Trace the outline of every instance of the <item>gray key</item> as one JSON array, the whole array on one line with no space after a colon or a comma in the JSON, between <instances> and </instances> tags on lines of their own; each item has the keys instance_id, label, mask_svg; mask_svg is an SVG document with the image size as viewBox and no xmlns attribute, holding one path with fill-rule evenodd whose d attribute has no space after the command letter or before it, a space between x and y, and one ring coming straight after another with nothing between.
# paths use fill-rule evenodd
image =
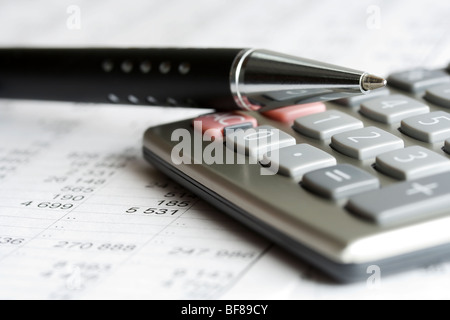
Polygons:
<instances>
[{"instance_id":1,"label":"gray key","mask_svg":"<svg viewBox=\"0 0 450 320\"><path fill-rule=\"evenodd\" d=\"M378 179L366 172L354 166L347 164L341 164L335 166L310 172L303 176L302 185L306 188L318 194L328 198L338 199L350 196L367 191L379 188L379 183Z\"/></svg>"},{"instance_id":2,"label":"gray key","mask_svg":"<svg viewBox=\"0 0 450 320\"><path fill-rule=\"evenodd\" d=\"M401 183L390 185L375 191L370 191L350 198L347 207L350 211L368 218L379 224L387 224L404 222L411 219L430 216L430 215L447 211L450 205L450 172Z\"/></svg>"},{"instance_id":3,"label":"gray key","mask_svg":"<svg viewBox=\"0 0 450 320\"><path fill-rule=\"evenodd\" d=\"M328 139L333 135L338 133L356 129L364 127L362 121L339 111L331 110L298 118L294 121L293 128L300 133L307 136L317 139Z\"/></svg>"},{"instance_id":4,"label":"gray key","mask_svg":"<svg viewBox=\"0 0 450 320\"><path fill-rule=\"evenodd\" d=\"M239 153L244 154L259 160L263 154L271 150L295 144L296 142L295 138L279 129L268 125L264 125L244 130L236 130L232 132L227 132L226 139L226 146L233 149Z\"/></svg>"},{"instance_id":5,"label":"gray key","mask_svg":"<svg viewBox=\"0 0 450 320\"><path fill-rule=\"evenodd\" d=\"M390 133L376 127L366 127L366 128L349 131L332 136L331 142L331 146L338 151L348 156L362 160L371 158L376 156L379 154L404 147L404 143L403 140Z\"/></svg>"},{"instance_id":6,"label":"gray key","mask_svg":"<svg viewBox=\"0 0 450 320\"><path fill-rule=\"evenodd\" d=\"M336 159L329 154L317 148L307 144L298 144L286 147L273 151L269 152L263 156L261 163L266 166L270 165L270 169L278 171L279 174L295 177L301 177L304 173L321 168L336 165Z\"/></svg>"},{"instance_id":7,"label":"gray key","mask_svg":"<svg viewBox=\"0 0 450 320\"><path fill-rule=\"evenodd\" d=\"M369 92L371 93L357 95L345 98L332 101L341 105L343 105L351 107L358 106L363 102L380 97L389 95L390 91L385 88L381 88L383 89L379 89Z\"/></svg>"},{"instance_id":8,"label":"gray key","mask_svg":"<svg viewBox=\"0 0 450 320\"><path fill-rule=\"evenodd\" d=\"M253 128L253 123L249 122L243 122L245 123L240 123L224 127L223 132L224 136L233 132L237 130L246 130L252 128Z\"/></svg>"},{"instance_id":9,"label":"gray key","mask_svg":"<svg viewBox=\"0 0 450 320\"><path fill-rule=\"evenodd\" d=\"M450 114L446 112L440 111L436 111L427 114L411 117L405 119L401 121L401 131L406 134L418 140L431 143L443 141L450 137Z\"/></svg>"},{"instance_id":10,"label":"gray key","mask_svg":"<svg viewBox=\"0 0 450 320\"><path fill-rule=\"evenodd\" d=\"M388 175L398 179L406 179L408 180L415 179L444 172L450 170L450 160L447 158L435 152L420 146L411 146L406 148L385 153L378 156L377 155L376 162L377 169Z\"/></svg>"},{"instance_id":11,"label":"gray key","mask_svg":"<svg viewBox=\"0 0 450 320\"><path fill-rule=\"evenodd\" d=\"M444 150L448 153L450 154L450 139L447 139L445 142L444 146Z\"/></svg>"},{"instance_id":12,"label":"gray key","mask_svg":"<svg viewBox=\"0 0 450 320\"><path fill-rule=\"evenodd\" d=\"M367 117L376 121L389 124L399 122L404 118L429 112L429 107L418 101L403 95L393 95L372 100L365 102L361 105L360 112Z\"/></svg>"},{"instance_id":13,"label":"gray key","mask_svg":"<svg viewBox=\"0 0 450 320\"><path fill-rule=\"evenodd\" d=\"M442 107L449 108L450 108L450 84L446 84L439 86L430 88L426 91L425 95L425 99Z\"/></svg>"},{"instance_id":14,"label":"gray key","mask_svg":"<svg viewBox=\"0 0 450 320\"><path fill-rule=\"evenodd\" d=\"M445 72L441 70L430 70L419 68L421 69L416 69L392 74L388 77L388 81L389 85L411 92L416 92L424 90L430 87L435 86L441 84L450 82L450 76Z\"/></svg>"}]
</instances>

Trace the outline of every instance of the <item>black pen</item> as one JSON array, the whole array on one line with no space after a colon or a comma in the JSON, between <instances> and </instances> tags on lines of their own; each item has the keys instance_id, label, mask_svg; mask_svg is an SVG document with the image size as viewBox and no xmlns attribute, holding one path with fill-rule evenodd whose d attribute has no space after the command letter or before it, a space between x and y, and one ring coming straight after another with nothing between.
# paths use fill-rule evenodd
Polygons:
<instances>
[{"instance_id":1,"label":"black pen","mask_svg":"<svg viewBox=\"0 0 450 320\"><path fill-rule=\"evenodd\" d=\"M167 48L4 48L0 50L0 98L51 100L82 102L214 108L218 110L230 110L239 109L264 111L284 106L337 99L367 92L385 86L386 81L382 78L364 72L266 50L250 49L189 48L185 49Z\"/></svg>"}]
</instances>

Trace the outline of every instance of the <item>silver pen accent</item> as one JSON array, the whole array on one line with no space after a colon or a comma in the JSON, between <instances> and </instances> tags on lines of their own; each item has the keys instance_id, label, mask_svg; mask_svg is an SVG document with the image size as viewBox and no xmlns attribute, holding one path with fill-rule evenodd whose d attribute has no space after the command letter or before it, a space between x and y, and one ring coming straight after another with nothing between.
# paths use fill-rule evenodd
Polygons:
<instances>
[{"instance_id":1,"label":"silver pen accent","mask_svg":"<svg viewBox=\"0 0 450 320\"><path fill-rule=\"evenodd\" d=\"M244 49L237 56L232 66L230 74L230 87L234 100L239 107L246 110L254 110L265 111L291 105L339 99L359 94L365 94L375 89L386 86L386 80L380 77L356 70L267 50L251 49Z\"/></svg>"}]
</instances>

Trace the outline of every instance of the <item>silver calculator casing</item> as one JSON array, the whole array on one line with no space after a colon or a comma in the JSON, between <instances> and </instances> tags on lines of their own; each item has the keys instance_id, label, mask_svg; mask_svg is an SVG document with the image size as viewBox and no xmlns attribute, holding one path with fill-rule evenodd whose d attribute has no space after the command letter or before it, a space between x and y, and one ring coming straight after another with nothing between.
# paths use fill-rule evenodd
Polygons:
<instances>
[{"instance_id":1,"label":"silver calculator casing","mask_svg":"<svg viewBox=\"0 0 450 320\"><path fill-rule=\"evenodd\" d=\"M382 226L350 213L345 207L345 200L328 200L312 193L304 188L294 179L280 175L261 175L261 166L257 164L173 164L171 157L172 149L179 141L171 141L172 132L181 127L193 133L192 119L151 127L145 132L143 142L143 153L146 160L182 186L192 191L211 204L321 270L339 282L351 282L367 279L369 271L376 265L384 275L441 262L450 258L450 209L446 212L430 212L429 217L413 219L404 223L399 223ZM399 181L378 172L373 166L374 160L359 160L350 158L330 148L330 140L320 141L300 135L290 127L262 116L255 112L249 113L261 123L274 126L295 137L298 143L307 143L326 151L336 158L338 163L348 163L364 169L378 178L382 187ZM327 110L338 109L364 121L365 126L373 125L397 135L404 140L405 146L420 145L442 152L442 145L433 145L415 140L404 135L397 129L398 125L381 124L365 118L350 108L327 102ZM426 101L432 111L434 106Z\"/></svg>"}]
</instances>

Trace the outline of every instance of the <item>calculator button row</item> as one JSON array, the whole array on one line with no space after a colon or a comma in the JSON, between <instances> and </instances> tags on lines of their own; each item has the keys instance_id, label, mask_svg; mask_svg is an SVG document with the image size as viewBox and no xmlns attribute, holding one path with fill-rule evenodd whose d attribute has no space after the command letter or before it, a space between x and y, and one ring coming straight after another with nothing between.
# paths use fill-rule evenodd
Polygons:
<instances>
[{"instance_id":1,"label":"calculator button row","mask_svg":"<svg viewBox=\"0 0 450 320\"><path fill-rule=\"evenodd\" d=\"M361 104L360 113L369 118L376 121L389 124L399 122L403 119L412 116L428 113L430 109L428 106L416 100L410 98L406 96L397 94L386 97L383 97L367 101Z\"/></svg>"},{"instance_id":2,"label":"calculator button row","mask_svg":"<svg viewBox=\"0 0 450 320\"><path fill-rule=\"evenodd\" d=\"M354 166L347 164L341 164L329 167L309 172L303 176L302 186L324 197L334 199L338 199L351 196L360 193L379 188L379 180L375 177L364 171Z\"/></svg>"},{"instance_id":3,"label":"calculator button row","mask_svg":"<svg viewBox=\"0 0 450 320\"><path fill-rule=\"evenodd\" d=\"M324 140L329 138L335 134L363 127L363 122L342 112L333 110L323 112L299 118L294 121L293 129L306 136L318 139Z\"/></svg>"},{"instance_id":4,"label":"calculator button row","mask_svg":"<svg viewBox=\"0 0 450 320\"><path fill-rule=\"evenodd\" d=\"M430 70L419 68L421 69L417 69L391 74L387 79L389 84L400 89L413 93L417 92L422 91L433 86L450 82L450 77L445 71L439 70Z\"/></svg>"},{"instance_id":5,"label":"calculator button row","mask_svg":"<svg viewBox=\"0 0 450 320\"><path fill-rule=\"evenodd\" d=\"M445 212L450 207L450 172L436 175L410 181L395 184L373 191L363 193L350 198L347 206L348 210L354 213L365 217L379 224L385 224L403 222L413 218L425 217L431 214Z\"/></svg>"},{"instance_id":6,"label":"calculator button row","mask_svg":"<svg viewBox=\"0 0 450 320\"><path fill-rule=\"evenodd\" d=\"M435 152L420 146L411 146L406 148L382 154L376 157L376 169L388 175L398 179L409 180L416 179L448 171L450 171L450 160L447 158Z\"/></svg>"},{"instance_id":7,"label":"calculator button row","mask_svg":"<svg viewBox=\"0 0 450 320\"><path fill-rule=\"evenodd\" d=\"M371 126L360 129L344 132L332 136L331 141L331 146L336 150L350 157L362 160L373 158L382 153L398 149L403 148L404 144L403 140L390 133L376 127Z\"/></svg>"}]
</instances>

